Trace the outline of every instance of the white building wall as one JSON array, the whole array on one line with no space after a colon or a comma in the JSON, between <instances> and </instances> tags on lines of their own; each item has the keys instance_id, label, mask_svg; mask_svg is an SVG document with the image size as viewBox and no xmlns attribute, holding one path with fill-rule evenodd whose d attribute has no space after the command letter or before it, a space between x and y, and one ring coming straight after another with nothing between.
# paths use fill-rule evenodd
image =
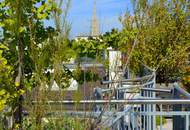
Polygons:
<instances>
[{"instance_id":1,"label":"white building wall","mask_svg":"<svg viewBox=\"0 0 190 130\"><path fill-rule=\"evenodd\" d=\"M120 70L121 70L120 68L122 64L121 61L121 52L119 51L113 50L112 48L108 48L109 52L109 78L110 82L112 80L119 80L120 78ZM117 84L114 84L114 87L117 87Z\"/></svg>"}]
</instances>

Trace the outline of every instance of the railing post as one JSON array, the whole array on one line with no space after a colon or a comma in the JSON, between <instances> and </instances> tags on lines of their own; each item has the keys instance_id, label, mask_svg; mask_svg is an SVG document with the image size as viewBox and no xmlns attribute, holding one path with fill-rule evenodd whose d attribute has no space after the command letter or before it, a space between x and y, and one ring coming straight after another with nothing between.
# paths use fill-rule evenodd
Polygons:
<instances>
[{"instance_id":1,"label":"railing post","mask_svg":"<svg viewBox=\"0 0 190 130\"><path fill-rule=\"evenodd\" d=\"M121 130L125 130L125 124L124 115L120 120L120 126ZM120 99L124 99L124 92L121 90L122 91L118 90L117 91L118 95L117 99L120 100ZM122 105L118 104L119 107L117 108L122 107L121 110L118 111L124 111L124 105L120 106Z\"/></svg>"},{"instance_id":2,"label":"railing post","mask_svg":"<svg viewBox=\"0 0 190 130\"><path fill-rule=\"evenodd\" d=\"M98 87L94 89L94 96L95 100L102 100L102 89ZM95 104L94 106L94 110L95 112L102 111L102 106L100 105Z\"/></svg>"},{"instance_id":3,"label":"railing post","mask_svg":"<svg viewBox=\"0 0 190 130\"><path fill-rule=\"evenodd\" d=\"M185 130L185 125L184 118L179 115L175 115L174 117L173 115L173 130ZM173 93L173 99L179 99L180 98L180 94L176 88L174 86ZM182 111L182 105L180 104L177 104L173 105L173 111Z\"/></svg>"}]
</instances>

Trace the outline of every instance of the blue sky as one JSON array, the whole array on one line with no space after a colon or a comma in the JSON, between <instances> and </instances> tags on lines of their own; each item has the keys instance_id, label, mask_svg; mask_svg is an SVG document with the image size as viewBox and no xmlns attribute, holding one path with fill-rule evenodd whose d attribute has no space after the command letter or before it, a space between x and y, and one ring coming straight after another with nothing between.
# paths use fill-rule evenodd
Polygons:
<instances>
[{"instance_id":1,"label":"blue sky","mask_svg":"<svg viewBox=\"0 0 190 130\"><path fill-rule=\"evenodd\" d=\"M97 15L99 22L99 29L101 33L103 33L107 31L109 31L113 28L121 28L121 25L119 21L118 22L118 17L126 12L127 8L131 9L130 1L132 0L96 0ZM74 37L78 35L88 35L90 32L91 22L93 11L93 6L94 0L72 0L70 9L68 19L71 24L71 34L70 32L71 37Z\"/></svg>"}]
</instances>

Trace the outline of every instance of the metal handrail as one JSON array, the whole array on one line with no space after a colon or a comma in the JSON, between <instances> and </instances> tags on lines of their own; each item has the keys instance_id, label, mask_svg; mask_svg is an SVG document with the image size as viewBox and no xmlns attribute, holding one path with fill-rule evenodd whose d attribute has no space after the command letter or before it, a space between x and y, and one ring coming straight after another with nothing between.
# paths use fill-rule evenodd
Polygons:
<instances>
[{"instance_id":1,"label":"metal handrail","mask_svg":"<svg viewBox=\"0 0 190 130\"><path fill-rule=\"evenodd\" d=\"M144 100L140 99L131 99L127 100L82 100L78 102L78 101L71 100L55 101L48 101L45 103L52 104L57 104L55 103L64 104L90 104L94 103L99 104L104 104L108 103L113 104L120 104L118 103L127 104L166 104L164 105L169 104L190 104L190 99L174 99L176 100L170 99L155 99L147 100L149 99ZM37 103L37 101L33 101L32 103Z\"/></svg>"},{"instance_id":2,"label":"metal handrail","mask_svg":"<svg viewBox=\"0 0 190 130\"><path fill-rule=\"evenodd\" d=\"M171 93L173 91L171 89L159 88L141 88L141 90L146 91L160 92L162 92Z\"/></svg>"},{"instance_id":3,"label":"metal handrail","mask_svg":"<svg viewBox=\"0 0 190 130\"><path fill-rule=\"evenodd\" d=\"M50 112L45 114L48 115L68 115L77 116L75 115L80 116L84 116L85 115L87 117L98 117L101 113L101 111L96 111L98 112L92 111L64 111L62 112ZM108 111L106 111L102 114L105 116L110 116L108 117L118 114L122 114L125 112L118 112L116 113Z\"/></svg>"},{"instance_id":4,"label":"metal handrail","mask_svg":"<svg viewBox=\"0 0 190 130\"><path fill-rule=\"evenodd\" d=\"M187 98L190 99L190 94L181 87L180 87L178 83L174 83L173 87L174 85L174 89L175 89L182 94Z\"/></svg>"},{"instance_id":5,"label":"metal handrail","mask_svg":"<svg viewBox=\"0 0 190 130\"><path fill-rule=\"evenodd\" d=\"M104 81L101 82L103 85L115 83L128 82L136 82L144 80L149 79L153 77L153 75L148 75L140 78L128 79L118 80Z\"/></svg>"},{"instance_id":6,"label":"metal handrail","mask_svg":"<svg viewBox=\"0 0 190 130\"><path fill-rule=\"evenodd\" d=\"M102 89L102 92L106 92L116 90L123 90L137 88L143 88L141 87L145 86L149 84L153 84L155 82L152 81L150 82L139 85L130 85L122 87L114 88Z\"/></svg>"}]
</instances>

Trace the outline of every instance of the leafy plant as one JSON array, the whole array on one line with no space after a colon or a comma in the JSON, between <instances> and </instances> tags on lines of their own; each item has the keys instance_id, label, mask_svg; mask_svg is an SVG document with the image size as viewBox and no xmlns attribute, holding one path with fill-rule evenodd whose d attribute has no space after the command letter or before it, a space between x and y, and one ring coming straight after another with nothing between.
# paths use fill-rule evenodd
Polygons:
<instances>
[{"instance_id":1,"label":"leafy plant","mask_svg":"<svg viewBox=\"0 0 190 130\"><path fill-rule=\"evenodd\" d=\"M159 126L161 124L161 120L160 116L156 116L156 126ZM163 126L166 122L166 121L165 117L162 117L162 124Z\"/></svg>"},{"instance_id":2,"label":"leafy plant","mask_svg":"<svg viewBox=\"0 0 190 130\"><path fill-rule=\"evenodd\" d=\"M131 54L130 64L130 68L137 72L140 70L140 66L145 66L149 68L157 73L157 82L163 82L167 83L173 78L180 77L183 73L184 69L186 65L187 58L190 45L190 41L189 37L187 37L190 33L189 29L190 25L188 18L190 14L188 7L189 1L179 1L173 0L169 1L165 0L152 1L144 0L137 0L133 2L133 10L134 14L132 17L128 12L121 20L123 24L123 32L121 33L127 34L124 30L128 31L137 32L136 37L132 37L132 45L134 45L134 48ZM127 53L133 48L128 46L131 42L127 42L123 45L126 45L125 49Z\"/></svg>"}]
</instances>

